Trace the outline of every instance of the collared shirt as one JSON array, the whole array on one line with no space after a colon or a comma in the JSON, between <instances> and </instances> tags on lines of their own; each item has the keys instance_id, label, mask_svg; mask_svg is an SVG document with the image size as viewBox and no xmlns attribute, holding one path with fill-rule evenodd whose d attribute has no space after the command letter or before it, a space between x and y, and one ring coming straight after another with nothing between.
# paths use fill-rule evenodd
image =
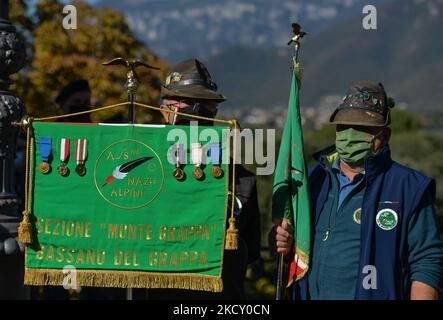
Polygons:
<instances>
[{"instance_id":1,"label":"collared shirt","mask_svg":"<svg viewBox=\"0 0 443 320\"><path fill-rule=\"evenodd\" d=\"M339 157L337 157L332 166L332 170L335 174L339 183L339 194L338 205L337 210L339 210L343 202L350 193L355 189L364 181L365 173L364 171L358 174L351 180L343 173L340 167L340 161L341 161Z\"/></svg>"}]
</instances>

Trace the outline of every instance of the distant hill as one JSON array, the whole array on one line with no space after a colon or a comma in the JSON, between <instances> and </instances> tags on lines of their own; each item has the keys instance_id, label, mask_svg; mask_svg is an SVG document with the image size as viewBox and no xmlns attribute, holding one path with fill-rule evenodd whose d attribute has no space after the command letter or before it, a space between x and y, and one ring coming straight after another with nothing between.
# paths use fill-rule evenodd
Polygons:
<instances>
[{"instance_id":1,"label":"distant hill","mask_svg":"<svg viewBox=\"0 0 443 320\"><path fill-rule=\"evenodd\" d=\"M291 64L290 59L289 48L285 49L254 49L242 47L234 47L224 51L216 56L204 61L210 71L220 90L228 99L223 105L228 107L253 108L263 108L272 107L285 108L287 105L290 81L290 68Z\"/></svg>"},{"instance_id":2,"label":"distant hill","mask_svg":"<svg viewBox=\"0 0 443 320\"><path fill-rule=\"evenodd\" d=\"M301 56L304 72L301 96L303 105L316 106L325 95L344 95L347 88L354 81L364 79L383 82L389 94L412 109L421 110L441 110L443 98L443 43L441 33L443 29L443 0L397 0L378 7L378 30L365 31L362 27L361 22L362 16L345 20L313 36L309 36L304 39ZM233 107L260 107L285 106L287 102L289 79L290 49L257 49L233 47L206 61L221 89L230 99L225 105Z\"/></svg>"},{"instance_id":3,"label":"distant hill","mask_svg":"<svg viewBox=\"0 0 443 320\"><path fill-rule=\"evenodd\" d=\"M389 94L396 98L398 104L417 110L438 110L443 104L443 43L441 33L443 29L443 0L383 0L370 1L378 8L378 30L365 31L362 27L362 7L367 4L366 0L160 0L103 0L98 3L118 9L128 17L132 29L152 50L172 63L191 56L201 58L208 66L221 91L230 99L223 105L233 108L271 107L282 108L286 107L289 85L291 48L284 46L290 35L290 22L299 21L310 33L303 41L301 56L304 72L301 95L302 103L307 106L317 106L325 101L325 96L343 96L348 86L356 80L364 79L383 82Z\"/></svg>"},{"instance_id":4,"label":"distant hill","mask_svg":"<svg viewBox=\"0 0 443 320\"><path fill-rule=\"evenodd\" d=\"M127 18L131 28L140 39L148 44L157 54L173 63L192 56L203 58L216 54L229 47L239 45L260 48L283 47L291 34L290 23L296 21L303 21L303 26L313 33L326 28L340 19L361 14L362 6L368 4L366 0L215 0L102 0L97 3L101 6L108 6L123 12ZM379 3L383 0L371 0L372 4Z\"/></svg>"}]
</instances>

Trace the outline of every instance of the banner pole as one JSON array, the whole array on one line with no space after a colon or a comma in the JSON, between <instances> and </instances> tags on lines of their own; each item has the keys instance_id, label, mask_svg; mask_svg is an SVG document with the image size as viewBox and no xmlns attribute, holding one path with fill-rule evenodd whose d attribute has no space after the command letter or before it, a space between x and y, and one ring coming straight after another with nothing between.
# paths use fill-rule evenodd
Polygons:
<instances>
[{"instance_id":1,"label":"banner pole","mask_svg":"<svg viewBox=\"0 0 443 320\"><path fill-rule=\"evenodd\" d=\"M135 109L134 105L135 97L135 93L129 93L128 95L128 99L130 103L129 105L128 118L128 123L130 124L134 124L135 122Z\"/></svg>"}]
</instances>

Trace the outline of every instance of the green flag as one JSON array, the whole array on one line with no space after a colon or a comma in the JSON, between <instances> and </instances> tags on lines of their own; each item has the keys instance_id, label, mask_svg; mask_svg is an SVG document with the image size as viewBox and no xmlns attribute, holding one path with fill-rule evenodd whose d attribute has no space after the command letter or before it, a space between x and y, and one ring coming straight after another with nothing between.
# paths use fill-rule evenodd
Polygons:
<instances>
[{"instance_id":1,"label":"green flag","mask_svg":"<svg viewBox=\"0 0 443 320\"><path fill-rule=\"evenodd\" d=\"M282 137L274 178L272 215L276 218L288 219L293 226L294 232L294 258L291 262L289 273L289 284L300 279L306 273L308 269L310 250L310 202L308 186L308 178L306 165L304 159L304 147L299 106L299 92L295 68L294 67L289 101L287 117Z\"/></svg>"},{"instance_id":2,"label":"green flag","mask_svg":"<svg viewBox=\"0 0 443 320\"><path fill-rule=\"evenodd\" d=\"M60 285L64 283L65 267L75 268L77 285L104 287L173 288L222 292L222 267L227 209L229 172L227 163L217 161L217 165L224 174L217 178L210 173L214 163L211 157L205 157L205 166L201 167L204 177L198 180L193 175L196 168L193 154L197 146L206 155L210 151L226 158L226 141L229 128L225 127L130 125L74 124L35 122L33 126L35 139L32 152L30 205L35 239L26 251L25 283L33 285ZM201 132L211 129L214 134L209 139ZM178 179L176 161L181 168L183 177ZM62 167L68 168L70 173L65 175Z\"/></svg>"}]
</instances>

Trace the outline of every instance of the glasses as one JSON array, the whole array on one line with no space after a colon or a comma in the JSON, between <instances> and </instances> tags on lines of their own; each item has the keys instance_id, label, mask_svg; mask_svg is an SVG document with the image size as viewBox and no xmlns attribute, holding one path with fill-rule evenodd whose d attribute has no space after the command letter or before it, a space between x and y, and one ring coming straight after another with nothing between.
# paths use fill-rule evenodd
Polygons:
<instances>
[{"instance_id":1,"label":"glasses","mask_svg":"<svg viewBox=\"0 0 443 320\"><path fill-rule=\"evenodd\" d=\"M183 108L192 107L195 103L193 101L187 100L181 100L178 102L171 103L169 104L165 103L164 105L167 107L171 109L175 108L179 108L179 109ZM187 105L185 106L180 106L182 105Z\"/></svg>"}]
</instances>

